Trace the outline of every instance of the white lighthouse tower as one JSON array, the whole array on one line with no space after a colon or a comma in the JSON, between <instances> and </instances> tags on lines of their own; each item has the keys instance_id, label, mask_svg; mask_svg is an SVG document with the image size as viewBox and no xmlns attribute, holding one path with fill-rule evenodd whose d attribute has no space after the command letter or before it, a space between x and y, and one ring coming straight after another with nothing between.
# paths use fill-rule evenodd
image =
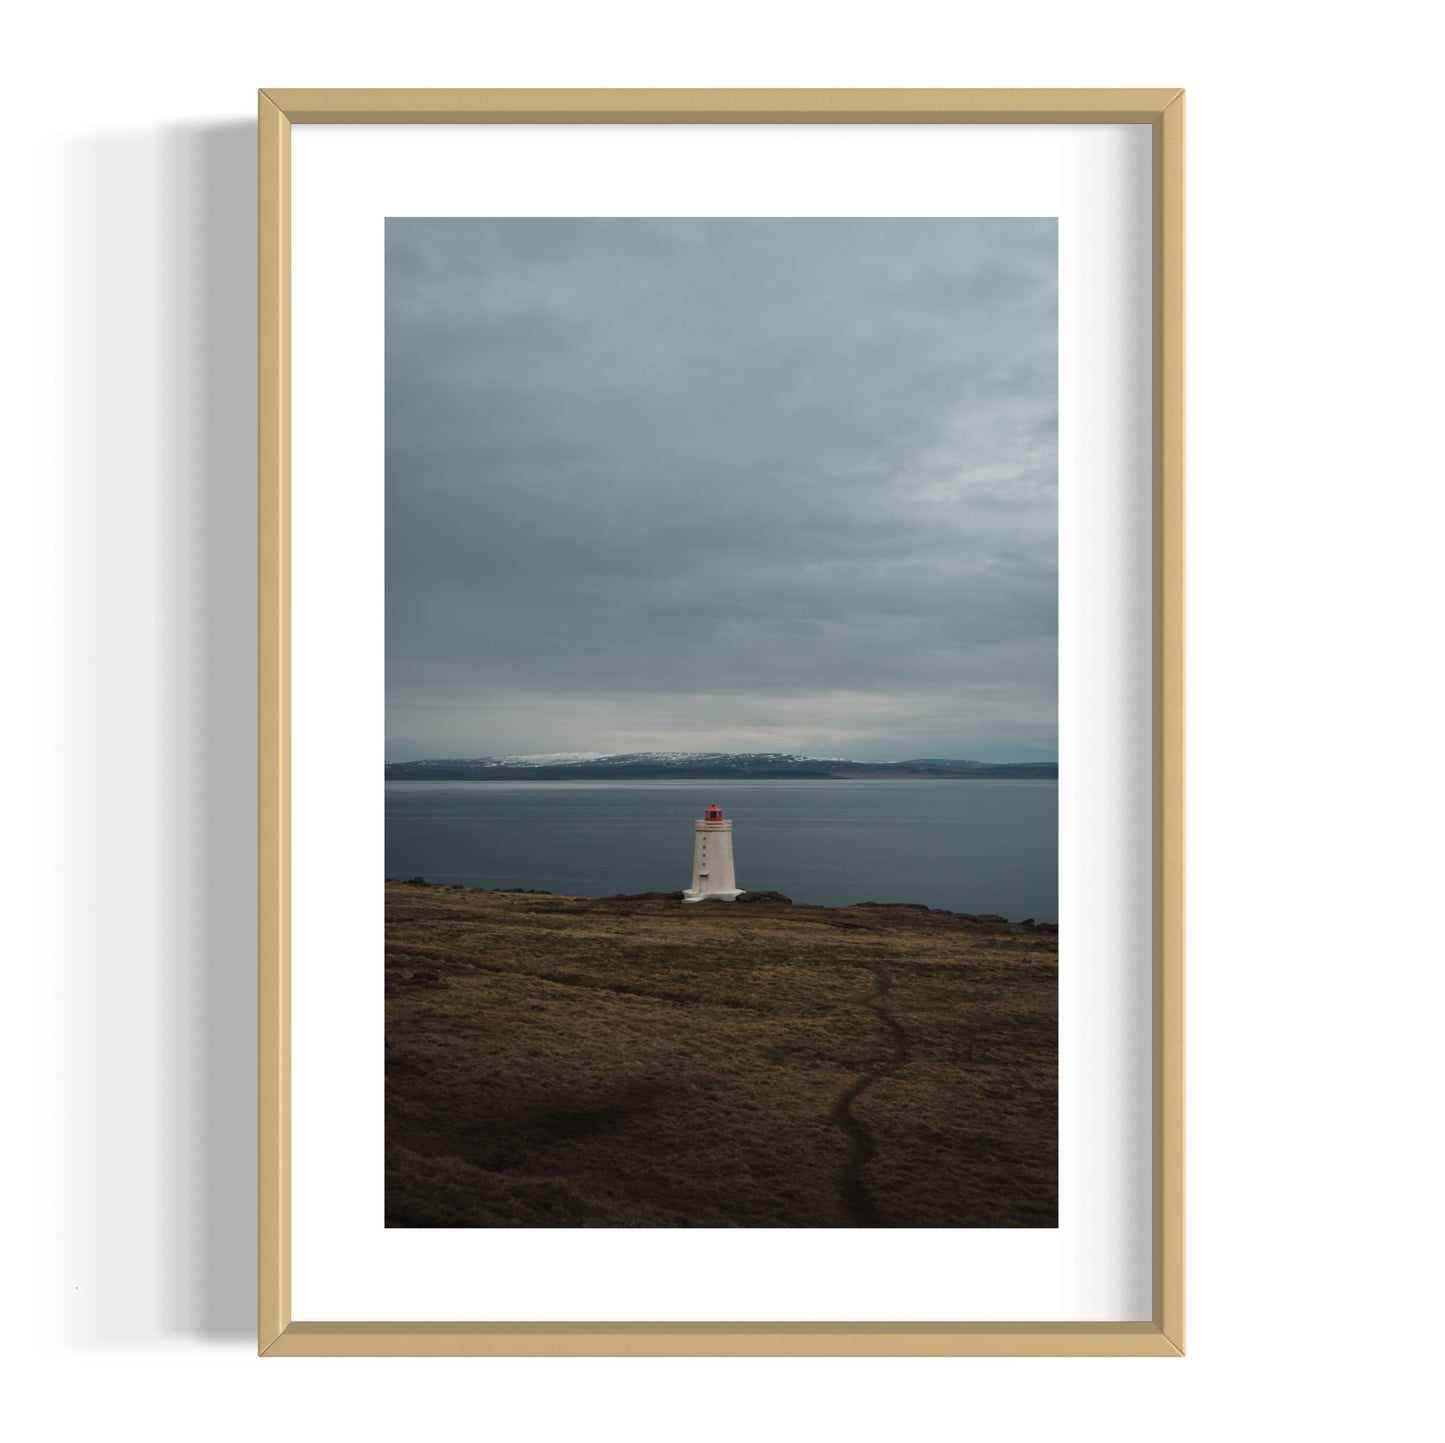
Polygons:
<instances>
[{"instance_id":1,"label":"white lighthouse tower","mask_svg":"<svg viewBox=\"0 0 1445 1443\"><path fill-rule=\"evenodd\" d=\"M725 820L719 806L713 805L706 808L703 818L696 821L692 885L683 895L683 902L698 902L704 900L735 901L742 891L735 886L731 820Z\"/></svg>"}]
</instances>

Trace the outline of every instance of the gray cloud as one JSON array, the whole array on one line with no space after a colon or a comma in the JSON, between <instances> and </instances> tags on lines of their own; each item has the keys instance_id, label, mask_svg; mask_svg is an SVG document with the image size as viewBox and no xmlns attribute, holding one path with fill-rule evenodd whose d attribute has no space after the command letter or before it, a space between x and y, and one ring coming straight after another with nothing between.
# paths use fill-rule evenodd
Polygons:
<instances>
[{"instance_id":1,"label":"gray cloud","mask_svg":"<svg viewBox=\"0 0 1445 1443\"><path fill-rule=\"evenodd\" d=\"M1056 756L1056 228L1053 220L406 220L387 225L387 754L393 758L576 749L690 748L1025 759Z\"/></svg>"}]
</instances>

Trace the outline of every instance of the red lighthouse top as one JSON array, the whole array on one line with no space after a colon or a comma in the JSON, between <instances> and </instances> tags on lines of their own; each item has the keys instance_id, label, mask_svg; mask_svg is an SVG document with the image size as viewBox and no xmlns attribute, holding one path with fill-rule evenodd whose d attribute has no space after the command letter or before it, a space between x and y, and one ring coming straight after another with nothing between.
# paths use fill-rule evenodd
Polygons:
<instances>
[{"instance_id":1,"label":"red lighthouse top","mask_svg":"<svg viewBox=\"0 0 1445 1443\"><path fill-rule=\"evenodd\" d=\"M723 815L721 808L714 804L707 807L704 814L704 821L722 821Z\"/></svg>"}]
</instances>

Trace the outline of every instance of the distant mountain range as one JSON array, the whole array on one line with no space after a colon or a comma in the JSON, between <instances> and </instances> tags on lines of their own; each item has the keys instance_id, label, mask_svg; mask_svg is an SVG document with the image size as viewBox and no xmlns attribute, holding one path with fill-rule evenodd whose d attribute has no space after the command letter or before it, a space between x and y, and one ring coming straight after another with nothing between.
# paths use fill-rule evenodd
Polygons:
<instances>
[{"instance_id":1,"label":"distant mountain range","mask_svg":"<svg viewBox=\"0 0 1445 1443\"><path fill-rule=\"evenodd\" d=\"M876 762L767 753L757 754L679 752L646 752L615 755L587 753L551 753L463 759L441 759L386 763L387 780L483 781L713 779L856 779L879 778L1057 779L1057 762L997 763L931 758Z\"/></svg>"}]
</instances>

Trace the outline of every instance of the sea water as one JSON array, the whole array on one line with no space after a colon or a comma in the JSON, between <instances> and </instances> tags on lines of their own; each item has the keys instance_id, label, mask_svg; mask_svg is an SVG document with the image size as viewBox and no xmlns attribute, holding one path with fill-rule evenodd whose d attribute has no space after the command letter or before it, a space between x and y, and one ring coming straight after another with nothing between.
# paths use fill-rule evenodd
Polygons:
<instances>
[{"instance_id":1,"label":"sea water","mask_svg":"<svg viewBox=\"0 0 1445 1443\"><path fill-rule=\"evenodd\" d=\"M486 888L528 888L581 896L680 890L690 885L694 822L712 802L732 821L737 883L742 889L779 891L797 902L838 905L867 901L917 903L948 910L1057 921L1058 866L1057 783L1051 780L821 779L817 780L504 782L386 782L386 876Z\"/></svg>"}]
</instances>

